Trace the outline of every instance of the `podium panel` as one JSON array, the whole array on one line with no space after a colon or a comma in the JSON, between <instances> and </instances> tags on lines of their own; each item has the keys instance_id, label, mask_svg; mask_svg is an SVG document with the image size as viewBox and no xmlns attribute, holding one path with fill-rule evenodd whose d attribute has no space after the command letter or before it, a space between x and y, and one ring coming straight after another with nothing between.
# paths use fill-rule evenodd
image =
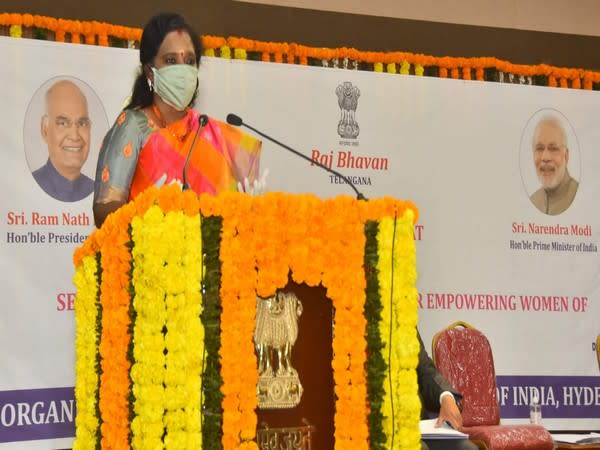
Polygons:
<instances>
[{"instance_id":1,"label":"podium panel","mask_svg":"<svg viewBox=\"0 0 600 450\"><path fill-rule=\"evenodd\" d=\"M357 449L379 448L420 449L418 397L415 372L418 352L416 271L413 228L418 212L412 203L388 198L360 201L345 196L323 200L314 196L271 193L256 197L228 192L214 198L167 186L149 189L111 215L75 253L76 387L77 414L75 448L258 449L278 430L292 430L287 439L310 443L312 448Z\"/></svg>"}]
</instances>

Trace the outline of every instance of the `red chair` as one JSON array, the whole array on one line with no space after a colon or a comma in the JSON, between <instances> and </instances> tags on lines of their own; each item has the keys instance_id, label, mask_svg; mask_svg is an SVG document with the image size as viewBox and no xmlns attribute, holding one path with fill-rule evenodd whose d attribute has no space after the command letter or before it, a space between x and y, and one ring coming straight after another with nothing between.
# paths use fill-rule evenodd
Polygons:
<instances>
[{"instance_id":1,"label":"red chair","mask_svg":"<svg viewBox=\"0 0 600 450\"><path fill-rule=\"evenodd\" d=\"M553 450L554 442L550 434L542 425L500 425L500 411L496 391L496 379L492 351L489 342L483 333L465 322L455 322L445 329L435 334L432 344L432 353L434 362L440 371L463 396L462 402L463 430L482 450Z\"/></svg>"}]
</instances>

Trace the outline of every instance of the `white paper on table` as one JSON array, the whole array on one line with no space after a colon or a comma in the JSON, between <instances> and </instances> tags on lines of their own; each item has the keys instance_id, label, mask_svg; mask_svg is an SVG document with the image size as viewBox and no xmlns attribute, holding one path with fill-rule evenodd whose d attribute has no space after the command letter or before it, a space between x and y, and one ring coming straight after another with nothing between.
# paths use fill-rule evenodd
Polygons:
<instances>
[{"instance_id":1,"label":"white paper on table","mask_svg":"<svg viewBox=\"0 0 600 450\"><path fill-rule=\"evenodd\" d=\"M430 419L426 420L421 420L420 425L421 439L468 439L468 435L452 428L445 422L439 427L435 427L437 419Z\"/></svg>"},{"instance_id":2,"label":"white paper on table","mask_svg":"<svg viewBox=\"0 0 600 450\"><path fill-rule=\"evenodd\" d=\"M600 433L578 434L560 434L550 433L555 442L568 443L573 443L571 444L580 443L581 439L595 438L599 439L600 443Z\"/></svg>"}]
</instances>

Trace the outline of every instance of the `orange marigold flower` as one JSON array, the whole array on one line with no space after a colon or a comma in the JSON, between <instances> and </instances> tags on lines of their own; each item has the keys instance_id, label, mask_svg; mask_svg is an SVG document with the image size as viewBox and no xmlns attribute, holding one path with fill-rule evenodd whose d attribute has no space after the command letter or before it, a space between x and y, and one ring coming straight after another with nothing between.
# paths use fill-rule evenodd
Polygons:
<instances>
[{"instance_id":1,"label":"orange marigold flower","mask_svg":"<svg viewBox=\"0 0 600 450\"><path fill-rule=\"evenodd\" d=\"M126 118L126 113L124 110L119 116L117 120L117 123L119 126L123 124Z\"/></svg>"},{"instance_id":2,"label":"orange marigold flower","mask_svg":"<svg viewBox=\"0 0 600 450\"><path fill-rule=\"evenodd\" d=\"M10 24L13 25L22 25L23 23L23 19L21 15L17 13L13 13L11 14L10 15Z\"/></svg>"},{"instance_id":3,"label":"orange marigold flower","mask_svg":"<svg viewBox=\"0 0 600 450\"><path fill-rule=\"evenodd\" d=\"M55 33L55 41L60 42L64 42L65 40L65 31L61 29L57 29Z\"/></svg>"},{"instance_id":4,"label":"orange marigold flower","mask_svg":"<svg viewBox=\"0 0 600 450\"><path fill-rule=\"evenodd\" d=\"M23 17L23 25L27 27L31 27L33 24L34 23L34 19L32 15L30 14L24 14Z\"/></svg>"},{"instance_id":5,"label":"orange marigold flower","mask_svg":"<svg viewBox=\"0 0 600 450\"><path fill-rule=\"evenodd\" d=\"M188 190L183 193L183 199L184 203L183 208L185 214L192 217L199 214L199 206L197 194L193 190Z\"/></svg>"}]
</instances>

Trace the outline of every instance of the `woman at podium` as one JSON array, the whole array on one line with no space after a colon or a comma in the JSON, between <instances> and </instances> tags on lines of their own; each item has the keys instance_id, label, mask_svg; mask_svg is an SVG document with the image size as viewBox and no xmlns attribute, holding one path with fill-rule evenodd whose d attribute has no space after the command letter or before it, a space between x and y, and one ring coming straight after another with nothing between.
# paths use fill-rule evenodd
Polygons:
<instances>
[{"instance_id":1,"label":"woman at podium","mask_svg":"<svg viewBox=\"0 0 600 450\"><path fill-rule=\"evenodd\" d=\"M198 86L198 70L202 49L198 36L181 15L164 13L153 16L144 28L139 49L140 68L128 103L104 138L97 163L93 207L96 227L100 227L108 215L149 187L172 183L177 183L198 193L216 194L228 190L237 190L239 184L254 183L258 175L261 141L231 126L192 109L196 98Z\"/></svg>"}]
</instances>

